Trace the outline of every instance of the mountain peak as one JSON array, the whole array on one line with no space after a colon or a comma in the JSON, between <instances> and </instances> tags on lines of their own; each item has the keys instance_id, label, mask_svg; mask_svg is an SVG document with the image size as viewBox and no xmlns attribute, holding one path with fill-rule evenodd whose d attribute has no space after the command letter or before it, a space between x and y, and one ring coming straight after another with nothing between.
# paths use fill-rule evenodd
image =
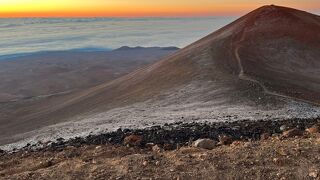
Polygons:
<instances>
[{"instance_id":1,"label":"mountain peak","mask_svg":"<svg viewBox=\"0 0 320 180\"><path fill-rule=\"evenodd\" d=\"M259 8L252 12L256 18L261 18L265 19L272 18L270 19L281 18L293 18L292 13L300 11L298 10L297 10L285 7L273 5L267 5Z\"/></svg>"},{"instance_id":2,"label":"mountain peak","mask_svg":"<svg viewBox=\"0 0 320 180\"><path fill-rule=\"evenodd\" d=\"M301 10L297 10L292 8L282 6L278 6L273 4L269 5L265 5L257 9L258 11L271 12L283 11L287 11L294 10L299 11Z\"/></svg>"},{"instance_id":3,"label":"mountain peak","mask_svg":"<svg viewBox=\"0 0 320 180\"><path fill-rule=\"evenodd\" d=\"M279 6L272 4L270 5L265 5L261 7L261 9L268 10L274 10L279 9L282 7L280 6Z\"/></svg>"},{"instance_id":4,"label":"mountain peak","mask_svg":"<svg viewBox=\"0 0 320 180\"><path fill-rule=\"evenodd\" d=\"M319 16L300 10L288 7L273 5L266 5L259 8L255 10L248 14L254 15L255 17L264 18L273 18L271 19L278 18L288 18L297 20L299 18L304 18L302 17L311 15L315 17L319 17Z\"/></svg>"}]
</instances>

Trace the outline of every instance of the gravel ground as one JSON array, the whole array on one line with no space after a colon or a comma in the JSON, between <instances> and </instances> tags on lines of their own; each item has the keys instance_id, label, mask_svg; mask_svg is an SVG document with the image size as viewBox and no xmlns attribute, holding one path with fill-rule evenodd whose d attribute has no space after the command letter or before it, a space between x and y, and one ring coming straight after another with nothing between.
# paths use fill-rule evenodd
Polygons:
<instances>
[{"instance_id":1,"label":"gravel ground","mask_svg":"<svg viewBox=\"0 0 320 180\"><path fill-rule=\"evenodd\" d=\"M249 121L238 121L230 123L210 123L168 124L162 127L157 126L150 128L137 130L129 129L120 129L115 132L82 138L77 138L67 141L60 139L56 142L40 143L33 146L28 146L15 152L0 154L0 179L196 179L315 179L319 178L320 172L320 138L319 129L312 133L303 130L309 128L315 124L319 124L320 120L316 119L302 120L298 118L284 121L261 121L257 122ZM218 141L222 134L232 139L229 143L219 144L212 150L190 147L190 140L205 137ZM122 145L130 135L140 136L142 141L134 146ZM299 135L286 137L286 129L295 128L303 133ZM267 132L270 136L264 136Z\"/></svg>"}]
</instances>

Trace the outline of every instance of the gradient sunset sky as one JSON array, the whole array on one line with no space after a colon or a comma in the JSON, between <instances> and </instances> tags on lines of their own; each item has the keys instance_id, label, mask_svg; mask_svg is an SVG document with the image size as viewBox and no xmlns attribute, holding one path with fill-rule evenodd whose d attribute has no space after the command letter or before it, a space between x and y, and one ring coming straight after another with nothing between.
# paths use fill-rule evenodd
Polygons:
<instances>
[{"instance_id":1,"label":"gradient sunset sky","mask_svg":"<svg viewBox=\"0 0 320 180\"><path fill-rule=\"evenodd\" d=\"M238 1L230 0L0 0L0 17L157 17L202 16L221 16L240 15L263 5L272 4L286 6L313 12L320 12L320 0L236 0Z\"/></svg>"}]
</instances>

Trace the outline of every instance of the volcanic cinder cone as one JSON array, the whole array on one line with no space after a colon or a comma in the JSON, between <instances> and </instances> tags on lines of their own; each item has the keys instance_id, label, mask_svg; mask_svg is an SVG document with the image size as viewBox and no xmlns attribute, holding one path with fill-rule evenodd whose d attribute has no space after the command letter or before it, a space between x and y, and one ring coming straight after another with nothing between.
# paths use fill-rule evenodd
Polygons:
<instances>
[{"instance_id":1,"label":"volcanic cinder cone","mask_svg":"<svg viewBox=\"0 0 320 180\"><path fill-rule=\"evenodd\" d=\"M279 118L306 118L319 115L320 111L317 106L320 102L320 17L309 13L289 8L274 6L264 6L244 16L232 23L170 56L156 63L106 84L102 84L98 86L76 94L32 102L8 105L6 110L13 109L10 113L7 113L5 119L15 119L0 127L0 131L5 133L6 138L2 138L2 143L13 141L26 136L18 135L14 138L7 138L12 135L33 130L38 126L43 127L52 124L63 122L65 123L50 127L50 131L45 128L35 133L46 134L64 131L65 135L75 136L79 132L89 131L93 128L110 129L121 126L132 127L178 121L219 121L223 120ZM67 127L72 130L62 130Z\"/></svg>"}]
</instances>

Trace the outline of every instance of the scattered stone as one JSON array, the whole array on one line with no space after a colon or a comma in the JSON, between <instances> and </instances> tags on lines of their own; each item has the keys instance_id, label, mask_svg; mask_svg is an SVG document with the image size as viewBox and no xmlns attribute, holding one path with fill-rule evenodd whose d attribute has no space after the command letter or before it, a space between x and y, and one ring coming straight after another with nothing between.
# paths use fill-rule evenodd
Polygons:
<instances>
[{"instance_id":1,"label":"scattered stone","mask_svg":"<svg viewBox=\"0 0 320 180\"><path fill-rule=\"evenodd\" d=\"M313 178L317 178L318 176L318 172L314 170L313 170L309 172L309 176Z\"/></svg>"},{"instance_id":2,"label":"scattered stone","mask_svg":"<svg viewBox=\"0 0 320 180\"><path fill-rule=\"evenodd\" d=\"M155 144L153 143L147 143L146 142L145 147L151 150L152 148Z\"/></svg>"},{"instance_id":3,"label":"scattered stone","mask_svg":"<svg viewBox=\"0 0 320 180\"><path fill-rule=\"evenodd\" d=\"M273 162L275 162L275 163L279 161L279 159L277 158L273 158Z\"/></svg>"},{"instance_id":4,"label":"scattered stone","mask_svg":"<svg viewBox=\"0 0 320 180\"><path fill-rule=\"evenodd\" d=\"M233 141L231 137L226 135L220 135L219 138L219 145L228 145L232 143Z\"/></svg>"},{"instance_id":5,"label":"scattered stone","mask_svg":"<svg viewBox=\"0 0 320 180\"><path fill-rule=\"evenodd\" d=\"M143 137L138 135L130 135L126 137L125 136L123 143L125 144L123 145L136 146L140 146L143 139Z\"/></svg>"},{"instance_id":6,"label":"scattered stone","mask_svg":"<svg viewBox=\"0 0 320 180\"><path fill-rule=\"evenodd\" d=\"M59 141L58 142L64 141L64 138L61 137L55 140Z\"/></svg>"},{"instance_id":7,"label":"scattered stone","mask_svg":"<svg viewBox=\"0 0 320 180\"><path fill-rule=\"evenodd\" d=\"M38 165L42 168L47 168L53 165L53 163L52 159L50 159L43 162L40 162L40 165Z\"/></svg>"},{"instance_id":8,"label":"scattered stone","mask_svg":"<svg viewBox=\"0 0 320 180\"><path fill-rule=\"evenodd\" d=\"M97 164L97 161L94 159L92 159L91 163L93 164Z\"/></svg>"},{"instance_id":9,"label":"scattered stone","mask_svg":"<svg viewBox=\"0 0 320 180\"><path fill-rule=\"evenodd\" d=\"M236 147L244 143L240 141L235 141L233 142L232 142L231 146Z\"/></svg>"},{"instance_id":10,"label":"scattered stone","mask_svg":"<svg viewBox=\"0 0 320 180\"><path fill-rule=\"evenodd\" d=\"M296 128L292 129L291 129L283 132L282 136L286 138L294 137L303 135L303 131L300 130Z\"/></svg>"},{"instance_id":11,"label":"scattered stone","mask_svg":"<svg viewBox=\"0 0 320 180\"><path fill-rule=\"evenodd\" d=\"M280 125L280 129L279 127L280 131L283 131L281 132L285 131L289 129L287 125L282 125L281 127Z\"/></svg>"},{"instance_id":12,"label":"scattered stone","mask_svg":"<svg viewBox=\"0 0 320 180\"><path fill-rule=\"evenodd\" d=\"M41 142L26 146L21 150L33 151L42 150L61 151L68 146L79 147L83 145L102 145L111 143L112 144L125 144L128 146L144 145L151 150L155 144L163 144L167 143L172 145L174 148L187 145L192 145L187 141L193 142L194 138L200 138L219 139L219 144L230 144L235 140L250 140L248 139L257 140L266 137L266 134L262 135L261 132L272 132L272 139L284 138L275 133L280 133L279 129L288 131L288 127L295 127L298 129L306 129L304 128L314 124L318 124L318 118L306 119L293 118L295 119L290 119L278 121L272 121L266 120L254 121L246 120L242 121L226 122L228 123L222 122L184 123L180 122L168 124L164 127L155 125L147 128L139 129L120 129L117 131L104 133L96 135L90 135L86 137L78 137L67 140L60 138L57 141L45 143L41 143ZM219 134L226 134L230 137L222 136L219 138ZM165 149L170 149L169 146L164 146ZM320 136L320 132L314 135L316 136ZM153 142L149 144L145 144L145 142ZM131 134L136 134L138 135L129 135ZM137 134L144 134L140 136ZM13 149L12 152L17 151Z\"/></svg>"},{"instance_id":13,"label":"scattered stone","mask_svg":"<svg viewBox=\"0 0 320 180\"><path fill-rule=\"evenodd\" d=\"M152 147L152 151L155 152L159 153L160 151L161 153L161 148L157 145L156 145Z\"/></svg>"},{"instance_id":14,"label":"scattered stone","mask_svg":"<svg viewBox=\"0 0 320 180\"><path fill-rule=\"evenodd\" d=\"M191 147L193 143L193 139L191 138L189 138L188 142L185 144L190 147Z\"/></svg>"},{"instance_id":15,"label":"scattered stone","mask_svg":"<svg viewBox=\"0 0 320 180\"><path fill-rule=\"evenodd\" d=\"M315 125L311 127L306 129L307 132L311 134L314 134L319 133L319 126L317 125Z\"/></svg>"},{"instance_id":16,"label":"scattered stone","mask_svg":"<svg viewBox=\"0 0 320 180\"><path fill-rule=\"evenodd\" d=\"M125 179L122 177L122 176L121 177L117 177L114 179L119 180Z\"/></svg>"},{"instance_id":17,"label":"scattered stone","mask_svg":"<svg viewBox=\"0 0 320 180\"><path fill-rule=\"evenodd\" d=\"M262 135L261 133L260 139L262 140L266 140L270 138L271 136L271 134L269 133L263 133Z\"/></svg>"},{"instance_id":18,"label":"scattered stone","mask_svg":"<svg viewBox=\"0 0 320 180\"><path fill-rule=\"evenodd\" d=\"M148 164L147 160L146 162L145 160L142 164L144 165L142 166L147 166Z\"/></svg>"},{"instance_id":19,"label":"scattered stone","mask_svg":"<svg viewBox=\"0 0 320 180\"><path fill-rule=\"evenodd\" d=\"M45 146L49 147L50 146L54 143L51 141L47 141L45 144Z\"/></svg>"},{"instance_id":20,"label":"scattered stone","mask_svg":"<svg viewBox=\"0 0 320 180\"><path fill-rule=\"evenodd\" d=\"M200 148L207 149L211 150L215 148L217 143L216 142L216 141L209 139L199 139L195 141L193 145L195 147Z\"/></svg>"}]
</instances>

